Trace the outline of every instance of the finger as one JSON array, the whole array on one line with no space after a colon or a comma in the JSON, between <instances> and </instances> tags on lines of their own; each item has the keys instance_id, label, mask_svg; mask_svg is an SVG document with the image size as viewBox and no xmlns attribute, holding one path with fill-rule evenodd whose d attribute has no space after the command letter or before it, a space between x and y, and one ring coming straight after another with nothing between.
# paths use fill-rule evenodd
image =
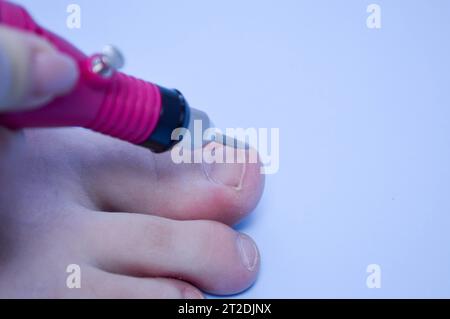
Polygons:
<instances>
[{"instance_id":1,"label":"finger","mask_svg":"<svg viewBox=\"0 0 450 319\"><path fill-rule=\"evenodd\" d=\"M92 231L84 238L91 248L91 255L95 264L106 271L134 276L169 277L187 281L201 289L214 294L230 294L239 292L249 287L255 281L259 268L259 254L255 244L248 236L241 234L222 224L210 221L174 221L158 217L129 214L117 214L94 213L91 222Z\"/></svg>"},{"instance_id":2,"label":"finger","mask_svg":"<svg viewBox=\"0 0 450 319\"><path fill-rule=\"evenodd\" d=\"M34 35L4 26L0 26L0 84L0 111L15 111L32 108L45 103L49 101L56 96L63 94L71 90L77 82L78 76L78 68L75 62L68 56L59 52L48 42Z\"/></svg>"},{"instance_id":3,"label":"finger","mask_svg":"<svg viewBox=\"0 0 450 319\"><path fill-rule=\"evenodd\" d=\"M122 211L155 215L173 219L209 219L231 224L237 222L254 209L260 198L264 185L264 177L260 172L261 167L255 150L230 149L235 153L236 159L233 163L193 163L175 164L170 153L156 155L143 148L96 134L85 131L84 137L68 142L80 144L75 148L96 156L89 156L82 164L80 175L86 176L88 191L101 208L106 211ZM229 152L230 148L214 143L217 154ZM200 149L195 152L200 155L204 150ZM243 159L244 163L239 163L238 158Z\"/></svg>"}]
</instances>

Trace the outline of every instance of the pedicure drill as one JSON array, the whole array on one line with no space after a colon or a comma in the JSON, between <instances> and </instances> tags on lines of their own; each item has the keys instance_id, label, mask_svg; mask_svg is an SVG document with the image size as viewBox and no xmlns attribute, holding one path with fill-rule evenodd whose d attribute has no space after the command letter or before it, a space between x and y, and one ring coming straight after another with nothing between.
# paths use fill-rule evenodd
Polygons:
<instances>
[{"instance_id":1,"label":"pedicure drill","mask_svg":"<svg viewBox=\"0 0 450 319\"><path fill-rule=\"evenodd\" d=\"M37 35L52 43L57 49L73 58L78 66L80 76L75 88L65 96L58 97L48 104L36 110L4 114L0 114L0 125L13 129L45 127L82 127L146 147L156 153L164 152L172 148L180 140L171 140L172 132L178 128L188 129L196 118L202 120L205 129L211 124L206 114L195 109L191 109L182 94L177 90L164 88L155 84L140 80L118 71L123 66L124 60L119 51L112 46L108 46L100 53L88 56L65 40L38 25L27 12L24 8L6 1L0 0L0 23L4 25Z\"/></svg>"}]
</instances>

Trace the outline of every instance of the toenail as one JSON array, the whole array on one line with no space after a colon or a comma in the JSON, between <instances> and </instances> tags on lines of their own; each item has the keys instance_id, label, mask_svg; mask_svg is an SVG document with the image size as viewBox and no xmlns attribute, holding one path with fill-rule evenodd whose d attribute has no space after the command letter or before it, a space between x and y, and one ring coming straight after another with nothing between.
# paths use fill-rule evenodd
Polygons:
<instances>
[{"instance_id":1,"label":"toenail","mask_svg":"<svg viewBox=\"0 0 450 319\"><path fill-rule=\"evenodd\" d=\"M255 243L251 238L244 234L239 234L237 241L239 252L243 263L246 268L250 271L254 270L258 262L259 255L258 250Z\"/></svg>"},{"instance_id":2,"label":"toenail","mask_svg":"<svg viewBox=\"0 0 450 319\"><path fill-rule=\"evenodd\" d=\"M237 190L241 190L246 170L246 164L248 156L248 153L246 149L234 148L217 143L211 143L205 147L205 151L214 155L212 157L216 160L203 160L203 168L206 175L209 180L217 184L225 185L233 188Z\"/></svg>"},{"instance_id":3,"label":"toenail","mask_svg":"<svg viewBox=\"0 0 450 319\"><path fill-rule=\"evenodd\" d=\"M183 295L185 299L204 299L204 297L201 293L196 290L192 288L188 287L183 290Z\"/></svg>"}]
</instances>

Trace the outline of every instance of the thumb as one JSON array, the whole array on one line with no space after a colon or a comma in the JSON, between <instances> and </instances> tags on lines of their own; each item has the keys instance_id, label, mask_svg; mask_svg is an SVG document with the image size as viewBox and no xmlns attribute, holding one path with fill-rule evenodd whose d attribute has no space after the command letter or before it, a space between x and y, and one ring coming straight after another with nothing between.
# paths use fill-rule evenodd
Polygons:
<instances>
[{"instance_id":1,"label":"thumb","mask_svg":"<svg viewBox=\"0 0 450 319\"><path fill-rule=\"evenodd\" d=\"M68 56L58 51L48 42L34 35L14 29L0 25L0 112L13 111L20 111L35 108L50 101L55 97L68 92L74 87L78 79L78 68L76 62Z\"/></svg>"}]
</instances>

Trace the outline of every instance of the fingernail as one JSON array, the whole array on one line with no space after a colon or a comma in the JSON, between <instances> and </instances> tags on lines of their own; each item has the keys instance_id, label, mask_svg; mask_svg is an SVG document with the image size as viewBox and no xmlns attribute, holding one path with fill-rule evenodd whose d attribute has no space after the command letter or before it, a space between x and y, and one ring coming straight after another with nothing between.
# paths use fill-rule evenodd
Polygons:
<instances>
[{"instance_id":1,"label":"fingernail","mask_svg":"<svg viewBox=\"0 0 450 319\"><path fill-rule=\"evenodd\" d=\"M194 289L190 288L185 288L183 292L183 295L185 299L204 299L204 297L201 293Z\"/></svg>"},{"instance_id":2,"label":"fingernail","mask_svg":"<svg viewBox=\"0 0 450 319\"><path fill-rule=\"evenodd\" d=\"M220 159L222 160L217 160L210 163L204 160L202 162L205 174L209 180L215 183L231 187L237 190L241 190L242 188L246 170L247 152L245 149L237 149L214 142L206 145L204 152L213 153L215 159Z\"/></svg>"},{"instance_id":3,"label":"fingernail","mask_svg":"<svg viewBox=\"0 0 450 319\"><path fill-rule=\"evenodd\" d=\"M67 55L51 51L45 51L41 52L37 52L33 58L33 74L35 86L33 88L33 95L38 97L47 96L57 96L68 92L74 87L78 79L79 74L78 67L75 61Z\"/></svg>"},{"instance_id":4,"label":"fingernail","mask_svg":"<svg viewBox=\"0 0 450 319\"><path fill-rule=\"evenodd\" d=\"M237 241L238 247L240 253L241 259L244 265L249 271L253 271L257 265L259 256L258 250L255 243L251 238L244 234L239 234Z\"/></svg>"}]
</instances>

